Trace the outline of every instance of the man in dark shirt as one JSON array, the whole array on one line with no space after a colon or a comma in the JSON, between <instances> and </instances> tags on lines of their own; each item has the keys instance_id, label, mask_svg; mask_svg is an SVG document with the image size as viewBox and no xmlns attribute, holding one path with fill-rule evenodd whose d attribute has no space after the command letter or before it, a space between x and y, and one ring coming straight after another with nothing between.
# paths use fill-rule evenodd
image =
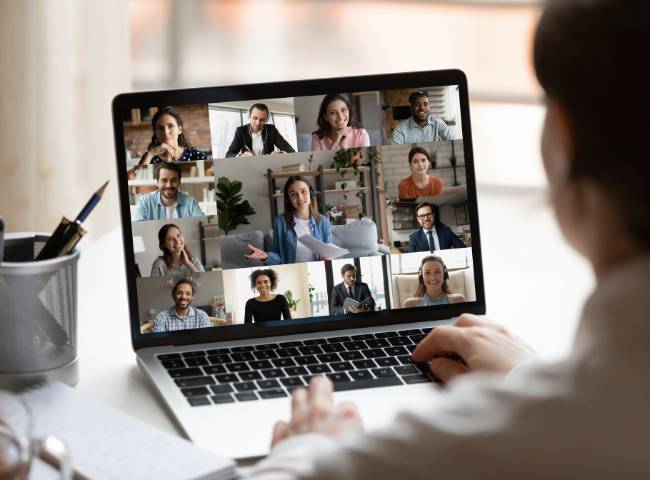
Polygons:
<instances>
[{"instance_id":1,"label":"man in dark shirt","mask_svg":"<svg viewBox=\"0 0 650 480\"><path fill-rule=\"evenodd\" d=\"M356 281L356 268L350 264L345 264L341 270L343 282L335 286L332 291L330 303L330 314L354 313L358 313L366 311L373 311L375 308L375 302L366 283ZM345 299L350 298L359 302L367 300L364 306L356 307L354 306L344 307Z\"/></svg>"},{"instance_id":2,"label":"man in dark shirt","mask_svg":"<svg viewBox=\"0 0 650 480\"><path fill-rule=\"evenodd\" d=\"M267 123L269 116L269 109L265 104L257 103L251 106L249 110L249 123L237 128L234 137L228 150L225 157L244 156L250 156L274 153L276 146L279 151L289 153L295 152L294 148L285 140L274 125Z\"/></svg>"},{"instance_id":3,"label":"man in dark shirt","mask_svg":"<svg viewBox=\"0 0 650 480\"><path fill-rule=\"evenodd\" d=\"M419 223L422 228L412 233L409 237L408 252L427 251L434 251L455 248L465 248L466 246L448 226L440 224L435 225L435 216L433 204L424 202L416 205L416 217Z\"/></svg>"}]
</instances>

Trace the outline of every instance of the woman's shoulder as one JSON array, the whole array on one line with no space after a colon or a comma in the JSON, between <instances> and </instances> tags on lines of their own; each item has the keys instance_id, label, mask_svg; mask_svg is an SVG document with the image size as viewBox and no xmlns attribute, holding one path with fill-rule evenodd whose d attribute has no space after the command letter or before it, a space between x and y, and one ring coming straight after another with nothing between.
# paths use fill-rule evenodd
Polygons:
<instances>
[{"instance_id":1,"label":"woman's shoulder","mask_svg":"<svg viewBox=\"0 0 650 480\"><path fill-rule=\"evenodd\" d=\"M166 264L163 258L164 257L159 256L155 258L152 264L152 266L157 266L155 267L161 266L165 266L166 268Z\"/></svg>"},{"instance_id":2,"label":"woman's shoulder","mask_svg":"<svg viewBox=\"0 0 650 480\"><path fill-rule=\"evenodd\" d=\"M196 147L190 146L191 147L186 147L179 161L202 160L204 160L208 158L207 154Z\"/></svg>"}]
</instances>

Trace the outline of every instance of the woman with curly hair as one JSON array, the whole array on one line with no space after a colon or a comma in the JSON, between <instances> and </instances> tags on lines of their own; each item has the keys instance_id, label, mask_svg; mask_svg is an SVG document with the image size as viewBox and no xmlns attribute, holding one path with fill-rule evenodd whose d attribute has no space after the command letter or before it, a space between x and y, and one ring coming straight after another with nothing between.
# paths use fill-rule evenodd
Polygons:
<instances>
[{"instance_id":1,"label":"woman with curly hair","mask_svg":"<svg viewBox=\"0 0 650 480\"><path fill-rule=\"evenodd\" d=\"M284 295L272 293L277 287L279 276L273 269L257 269L250 276L251 290L257 290L259 295L248 300L245 307L245 324L269 321L275 321L283 319L291 319L288 302Z\"/></svg>"}]
</instances>

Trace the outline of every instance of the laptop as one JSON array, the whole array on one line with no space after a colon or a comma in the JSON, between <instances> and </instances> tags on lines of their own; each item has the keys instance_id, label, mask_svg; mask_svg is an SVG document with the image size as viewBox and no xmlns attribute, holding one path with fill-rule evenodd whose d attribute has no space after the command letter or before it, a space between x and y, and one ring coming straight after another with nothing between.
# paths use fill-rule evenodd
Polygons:
<instances>
[{"instance_id":1,"label":"laptop","mask_svg":"<svg viewBox=\"0 0 650 480\"><path fill-rule=\"evenodd\" d=\"M333 381L335 401L356 401L368 430L386 425L400 408L428 401L431 389L440 388L426 366L412 364L409 353L431 330L464 312L484 314L485 304L477 203L466 77L459 69L120 94L112 104L132 341L138 365L154 386L183 433L199 446L239 460L267 454L274 422L289 417L291 390L306 385L313 375L326 375Z\"/></svg>"}]
</instances>

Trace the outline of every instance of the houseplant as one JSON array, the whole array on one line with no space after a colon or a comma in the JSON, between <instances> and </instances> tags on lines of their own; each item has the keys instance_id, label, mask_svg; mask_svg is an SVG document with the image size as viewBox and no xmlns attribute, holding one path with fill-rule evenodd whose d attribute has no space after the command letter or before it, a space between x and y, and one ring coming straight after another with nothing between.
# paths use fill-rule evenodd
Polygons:
<instances>
[{"instance_id":1,"label":"houseplant","mask_svg":"<svg viewBox=\"0 0 650 480\"><path fill-rule=\"evenodd\" d=\"M226 177L219 177L217 184L217 200L218 222L219 227L224 234L234 231L240 224L249 224L248 217L256 213L247 200L243 200L243 195L241 194L242 182L235 180L231 180Z\"/></svg>"}]
</instances>

